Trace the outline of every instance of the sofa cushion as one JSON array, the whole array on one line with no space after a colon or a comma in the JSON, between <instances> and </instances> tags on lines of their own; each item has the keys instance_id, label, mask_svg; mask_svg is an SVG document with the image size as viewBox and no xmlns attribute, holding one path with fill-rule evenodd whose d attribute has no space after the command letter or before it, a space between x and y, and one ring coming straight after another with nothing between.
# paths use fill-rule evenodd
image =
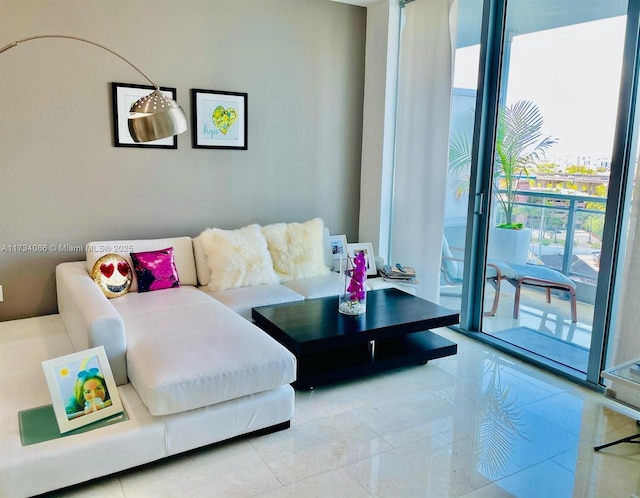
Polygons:
<instances>
[{"instance_id":1,"label":"sofa cushion","mask_svg":"<svg viewBox=\"0 0 640 498\"><path fill-rule=\"evenodd\" d=\"M103 256L96 261L90 273L93 280L103 292L105 296L109 299L122 296L129 292L133 278L131 267L125 258L115 253L111 253Z\"/></svg>"},{"instance_id":2,"label":"sofa cushion","mask_svg":"<svg viewBox=\"0 0 640 498\"><path fill-rule=\"evenodd\" d=\"M86 245L86 258L87 270L90 274L96 261L102 256L109 253L115 253L124 257L133 269L133 264L130 256L130 252L154 251L173 246L175 265L182 285L196 285L197 281L193 251L193 247L190 236L173 238L134 240L122 240L100 241L91 242ZM137 279L135 274L129 292L136 292L138 288Z\"/></svg>"},{"instance_id":3,"label":"sofa cushion","mask_svg":"<svg viewBox=\"0 0 640 498\"><path fill-rule=\"evenodd\" d=\"M304 300L303 296L291 289L279 284L273 284L216 291L211 291L204 287L199 288L240 315L249 320L252 320L252 307L280 304Z\"/></svg>"},{"instance_id":4,"label":"sofa cushion","mask_svg":"<svg viewBox=\"0 0 640 498\"><path fill-rule=\"evenodd\" d=\"M135 314L153 312L159 310L167 309L200 303L208 303L214 301L212 297L192 286L182 286L177 288L167 289L162 292L140 293L130 293L118 299L113 299L110 302L118 313L123 317Z\"/></svg>"},{"instance_id":5,"label":"sofa cushion","mask_svg":"<svg viewBox=\"0 0 640 498\"><path fill-rule=\"evenodd\" d=\"M322 219L316 218L303 223L277 223L263 227L262 231L266 239L273 263L274 268L283 283L298 279L328 274L330 270L325 264L325 255L323 242L324 228L324 223Z\"/></svg>"},{"instance_id":6,"label":"sofa cushion","mask_svg":"<svg viewBox=\"0 0 640 498\"><path fill-rule=\"evenodd\" d=\"M162 249L163 250L130 253L138 282L138 292L145 292L172 288L181 286L174 260L174 252L172 247Z\"/></svg>"},{"instance_id":7,"label":"sofa cushion","mask_svg":"<svg viewBox=\"0 0 640 498\"><path fill-rule=\"evenodd\" d=\"M128 333L127 365L131 383L153 415L165 415L194 409L270 389L293 382L296 375L296 359L289 351L261 330L222 304L210 298L210 302L203 302L145 313L135 313L124 318Z\"/></svg>"},{"instance_id":8,"label":"sofa cushion","mask_svg":"<svg viewBox=\"0 0 640 498\"><path fill-rule=\"evenodd\" d=\"M284 286L301 295L306 299L312 299L338 295L343 290L344 282L339 273L333 272L329 272L328 274L310 278L300 279L285 283Z\"/></svg>"},{"instance_id":9,"label":"sofa cushion","mask_svg":"<svg viewBox=\"0 0 640 498\"><path fill-rule=\"evenodd\" d=\"M207 256L204 249L202 239L202 233L193 239L192 239L198 284L202 286L207 286L210 280L211 272L207 262Z\"/></svg>"},{"instance_id":10,"label":"sofa cushion","mask_svg":"<svg viewBox=\"0 0 640 498\"><path fill-rule=\"evenodd\" d=\"M199 239L207 258L207 263L211 273L207 288L213 291L257 285L278 283L279 279L273 268L271 257L267 247L266 241L258 224L252 224L236 230L226 230L215 228L206 229L200 234Z\"/></svg>"}]
</instances>

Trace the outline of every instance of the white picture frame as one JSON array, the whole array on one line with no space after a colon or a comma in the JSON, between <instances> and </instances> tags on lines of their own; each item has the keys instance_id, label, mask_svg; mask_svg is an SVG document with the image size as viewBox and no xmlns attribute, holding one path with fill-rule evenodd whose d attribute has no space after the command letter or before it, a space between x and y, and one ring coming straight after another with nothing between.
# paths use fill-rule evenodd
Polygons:
<instances>
[{"instance_id":1,"label":"white picture frame","mask_svg":"<svg viewBox=\"0 0 640 498\"><path fill-rule=\"evenodd\" d=\"M372 243L349 243L348 246L348 253L349 257L353 258L360 252L364 252L366 264L367 272L367 276L377 276L377 270L375 260L375 255L373 249Z\"/></svg>"},{"instance_id":2,"label":"white picture frame","mask_svg":"<svg viewBox=\"0 0 640 498\"><path fill-rule=\"evenodd\" d=\"M330 242L333 261L333 271L340 271L340 259L348 257L348 245L346 235L342 234L343 235L330 235Z\"/></svg>"},{"instance_id":3,"label":"white picture frame","mask_svg":"<svg viewBox=\"0 0 640 498\"><path fill-rule=\"evenodd\" d=\"M55 417L61 433L65 433L92 423L122 413L123 409L114 378L103 346L94 348L43 361L42 366L51 397Z\"/></svg>"}]
</instances>

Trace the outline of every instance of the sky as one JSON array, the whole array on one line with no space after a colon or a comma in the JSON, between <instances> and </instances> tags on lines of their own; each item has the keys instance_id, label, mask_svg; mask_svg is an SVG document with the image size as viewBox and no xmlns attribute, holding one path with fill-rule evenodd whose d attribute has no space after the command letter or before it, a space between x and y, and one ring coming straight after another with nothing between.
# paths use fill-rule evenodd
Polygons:
<instances>
[{"instance_id":1,"label":"sky","mask_svg":"<svg viewBox=\"0 0 640 498\"><path fill-rule=\"evenodd\" d=\"M543 132L556 138L559 142L547 152L547 158L558 162L567 157L587 156L610 159L612 148L621 72L626 17L622 16L581 24L513 37L507 96L507 105L523 99L531 100L538 105L544 118ZM454 79L454 86L460 88L475 88L477 84L477 69L479 57L479 46L457 49Z\"/></svg>"}]
</instances>

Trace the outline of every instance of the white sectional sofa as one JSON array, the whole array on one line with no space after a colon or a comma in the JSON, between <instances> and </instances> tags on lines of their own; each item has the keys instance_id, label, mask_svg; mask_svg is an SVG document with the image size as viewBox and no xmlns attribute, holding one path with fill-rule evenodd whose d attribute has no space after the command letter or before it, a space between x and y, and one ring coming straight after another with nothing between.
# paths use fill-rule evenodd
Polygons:
<instances>
[{"instance_id":1,"label":"white sectional sofa","mask_svg":"<svg viewBox=\"0 0 640 498\"><path fill-rule=\"evenodd\" d=\"M249 433L287 428L294 413L294 391L290 385L296 378L296 359L291 353L248 320L252 307L333 295L339 290L339 276L328 269L332 262L328 232L324 227L321 238L322 270L312 277L289 279L283 282L211 291L211 250L200 237L183 237L147 240L128 240L93 242L87 245L87 261L63 263L55 269L59 312L73 348L77 351L102 345L105 349L128 420L107 427L23 447L18 436L2 443L3 456L0 483L0 495L6 497L32 495L82 482L206 445ZM129 252L160 250L172 246L180 286L151 292L135 292L135 280L129 293L109 300L89 275L94 263L103 254L115 252L127 257ZM105 455L99 463L84 457L89 447L92 454ZM74 471L64 471L55 461Z\"/></svg>"}]
</instances>

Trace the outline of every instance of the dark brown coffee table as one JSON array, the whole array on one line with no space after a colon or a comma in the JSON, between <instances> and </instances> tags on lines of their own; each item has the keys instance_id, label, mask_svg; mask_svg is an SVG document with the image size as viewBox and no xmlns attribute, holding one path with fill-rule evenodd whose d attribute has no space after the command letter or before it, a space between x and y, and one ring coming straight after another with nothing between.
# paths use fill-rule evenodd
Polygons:
<instances>
[{"instance_id":1,"label":"dark brown coffee table","mask_svg":"<svg viewBox=\"0 0 640 498\"><path fill-rule=\"evenodd\" d=\"M359 316L349 316L338 313L338 297L314 299L291 303L253 308L252 315L255 323L286 347L298 358L297 381L292 385L299 389L307 389L325 383L411 364L423 364L433 359L457 354L457 344L429 331L429 329L457 324L460 314L394 288L367 292L367 312Z\"/></svg>"}]
</instances>

